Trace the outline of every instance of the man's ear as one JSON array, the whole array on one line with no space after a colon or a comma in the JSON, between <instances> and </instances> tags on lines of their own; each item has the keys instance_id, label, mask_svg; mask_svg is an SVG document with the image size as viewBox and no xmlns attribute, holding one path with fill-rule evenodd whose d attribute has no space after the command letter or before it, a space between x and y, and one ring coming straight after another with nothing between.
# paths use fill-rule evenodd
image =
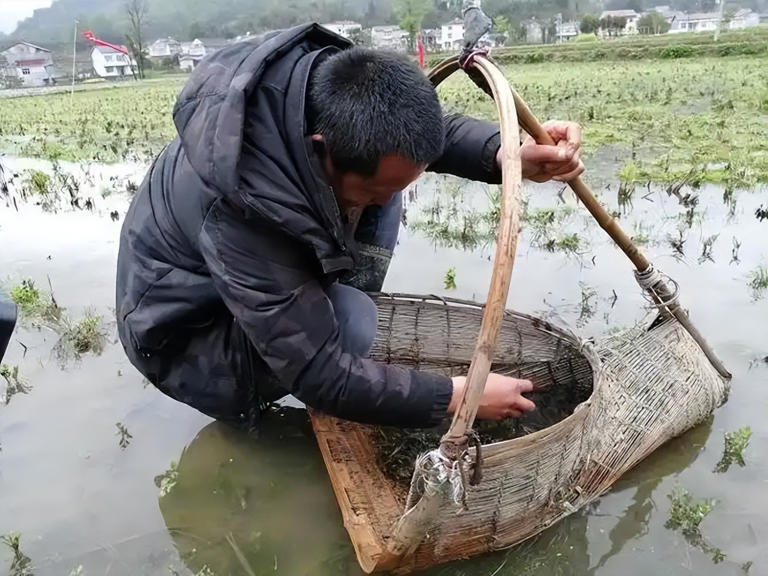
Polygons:
<instances>
[{"instance_id":1,"label":"man's ear","mask_svg":"<svg viewBox=\"0 0 768 576\"><path fill-rule=\"evenodd\" d=\"M324 137L320 134L312 134L311 137L312 142L315 153L322 157L326 155L327 148L326 147L326 143Z\"/></svg>"}]
</instances>

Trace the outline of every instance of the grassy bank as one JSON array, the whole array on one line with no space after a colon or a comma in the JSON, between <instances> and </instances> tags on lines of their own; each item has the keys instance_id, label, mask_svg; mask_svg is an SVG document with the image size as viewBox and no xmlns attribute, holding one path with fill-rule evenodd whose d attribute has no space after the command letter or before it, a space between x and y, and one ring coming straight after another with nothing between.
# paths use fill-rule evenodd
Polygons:
<instances>
[{"instance_id":1,"label":"grassy bank","mask_svg":"<svg viewBox=\"0 0 768 576\"><path fill-rule=\"evenodd\" d=\"M735 187L745 187L768 180L768 151L764 138L768 120L768 82L764 74L764 58L742 57L672 60L650 60L619 62L584 62L504 65L505 75L541 120L552 118L575 120L583 125L588 168L601 170L600 161L611 165L611 174L629 182L686 180L719 182ZM496 118L495 107L488 97L463 76L454 75L439 90L445 108L452 111L465 112L491 120Z\"/></svg>"},{"instance_id":2,"label":"grassy bank","mask_svg":"<svg viewBox=\"0 0 768 576\"><path fill-rule=\"evenodd\" d=\"M739 55L758 55L768 53L768 27L761 26L753 28L722 33L718 41L714 42L714 35L710 33L667 34L654 36L636 35L617 38L597 39L591 42L578 42L572 41L559 44L528 44L492 49L492 56L498 63L507 64L557 62L587 62L609 60L666 59L705 57L719 57ZM451 54L431 54L429 64L433 65Z\"/></svg>"},{"instance_id":3,"label":"grassy bank","mask_svg":"<svg viewBox=\"0 0 768 576\"><path fill-rule=\"evenodd\" d=\"M606 178L619 177L627 182L662 181L716 181L732 187L747 187L768 179L765 131L768 124L768 81L764 75L765 59L756 55L721 58L587 62L554 62L504 65L504 73L542 121L549 118L571 119L583 124L588 168ZM23 156L70 160L96 160L104 162L151 159L175 134L170 112L183 79L171 79L118 88L75 93L73 102L67 93L5 100L0 107L0 152ZM495 105L463 75L454 75L439 90L446 110L465 113L495 121Z\"/></svg>"},{"instance_id":4,"label":"grassy bank","mask_svg":"<svg viewBox=\"0 0 768 576\"><path fill-rule=\"evenodd\" d=\"M158 152L176 134L170 113L177 94L185 81L185 77L173 77L163 80L152 80L137 84L130 83L78 92L72 98L68 92L6 99L0 102L0 152L27 157L37 157L55 160L94 160L108 163L125 160L146 160Z\"/></svg>"}]
</instances>

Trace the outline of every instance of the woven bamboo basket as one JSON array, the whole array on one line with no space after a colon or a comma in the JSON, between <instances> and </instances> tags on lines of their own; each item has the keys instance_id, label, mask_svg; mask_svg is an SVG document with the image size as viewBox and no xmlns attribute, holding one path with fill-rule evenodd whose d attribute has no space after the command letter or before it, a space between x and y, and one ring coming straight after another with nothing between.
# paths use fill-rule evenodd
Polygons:
<instances>
[{"instance_id":1,"label":"woven bamboo basket","mask_svg":"<svg viewBox=\"0 0 768 576\"><path fill-rule=\"evenodd\" d=\"M692 324L680 301L676 283L653 268L579 178L568 183L580 200L635 265L637 281L660 311L655 322L594 344L582 341L569 331L532 316L505 310L519 228L520 174L518 124L542 144L553 142L492 61L482 54L474 54L462 63L472 79L495 99L499 111L504 155L501 212L494 267L486 304L411 295L376 295L380 325L371 355L374 359L452 375L467 373L467 386L448 430L438 447L416 459L409 491L389 480L377 465L374 427L343 421L315 411L310 412L314 431L361 568L367 573L388 570L405 573L457 559L509 547L535 535L603 494L620 476L662 444L702 421L727 398L730 375ZM575 408L563 419L531 434L483 446L473 440L472 424L490 370L532 380L537 400L553 393L570 397ZM458 59L448 59L430 74L435 85L460 68Z\"/></svg>"}]
</instances>

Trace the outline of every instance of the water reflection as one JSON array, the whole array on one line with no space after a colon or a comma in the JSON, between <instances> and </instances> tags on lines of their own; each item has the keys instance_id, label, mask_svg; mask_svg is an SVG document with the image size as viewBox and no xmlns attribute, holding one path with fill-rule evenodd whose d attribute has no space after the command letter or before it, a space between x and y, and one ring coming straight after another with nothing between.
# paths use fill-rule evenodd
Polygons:
<instances>
[{"instance_id":1,"label":"water reflection","mask_svg":"<svg viewBox=\"0 0 768 576\"><path fill-rule=\"evenodd\" d=\"M628 476L622 479L612 489L618 491L631 487L636 487L630 503L609 533L611 547L609 551L602 555L588 574L596 574L612 558L618 555L629 542L637 540L649 532L651 514L655 506L653 493L665 477L677 474L689 467L697 457L710 435L714 418L710 416L706 421L683 436L672 440L654 453Z\"/></svg>"},{"instance_id":2,"label":"water reflection","mask_svg":"<svg viewBox=\"0 0 768 576\"><path fill-rule=\"evenodd\" d=\"M360 574L319 452L305 410L285 408L266 417L257 437L216 422L203 428L178 459L174 486L158 499L160 510L181 559L195 575L206 568L216 574L244 574L329 575Z\"/></svg>"},{"instance_id":3,"label":"water reflection","mask_svg":"<svg viewBox=\"0 0 768 576\"><path fill-rule=\"evenodd\" d=\"M360 574L305 412L286 408L266 419L257 437L214 422L205 427L182 453L174 470L174 486L158 499L161 513L182 561L192 573L234 574L343 575ZM628 543L636 541L648 532L655 491L664 478L686 469L697 457L711 431L712 419L661 448L615 486L614 492L635 489L629 504L609 531L610 548L593 563L589 553L591 538L604 539L590 524L590 516L600 517L596 503L564 520L532 540L510 550L427 570L423 576L453 576L479 574L547 576L596 574L615 556L629 560L629 555L618 556Z\"/></svg>"}]
</instances>

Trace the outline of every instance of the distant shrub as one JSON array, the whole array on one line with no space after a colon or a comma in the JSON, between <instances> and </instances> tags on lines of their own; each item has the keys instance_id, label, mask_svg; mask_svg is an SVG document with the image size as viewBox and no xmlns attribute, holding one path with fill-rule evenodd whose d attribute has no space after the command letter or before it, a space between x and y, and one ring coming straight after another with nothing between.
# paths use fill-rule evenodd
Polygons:
<instances>
[{"instance_id":1,"label":"distant shrub","mask_svg":"<svg viewBox=\"0 0 768 576\"><path fill-rule=\"evenodd\" d=\"M600 60L604 59L606 55L606 51L602 49L596 49L591 53L592 59L593 60Z\"/></svg>"},{"instance_id":2,"label":"distant shrub","mask_svg":"<svg viewBox=\"0 0 768 576\"><path fill-rule=\"evenodd\" d=\"M694 55L694 49L692 46L684 45L678 45L674 46L668 46L663 49L660 54L661 59L662 58L672 59L690 57Z\"/></svg>"},{"instance_id":3,"label":"distant shrub","mask_svg":"<svg viewBox=\"0 0 768 576\"><path fill-rule=\"evenodd\" d=\"M574 37L572 41L577 43L590 42L594 42L598 40L598 37L593 33L583 34L585 33L581 33Z\"/></svg>"},{"instance_id":4,"label":"distant shrub","mask_svg":"<svg viewBox=\"0 0 768 576\"><path fill-rule=\"evenodd\" d=\"M547 59L547 55L542 51L539 51L527 54L526 55L524 61L527 63L542 63Z\"/></svg>"}]
</instances>

